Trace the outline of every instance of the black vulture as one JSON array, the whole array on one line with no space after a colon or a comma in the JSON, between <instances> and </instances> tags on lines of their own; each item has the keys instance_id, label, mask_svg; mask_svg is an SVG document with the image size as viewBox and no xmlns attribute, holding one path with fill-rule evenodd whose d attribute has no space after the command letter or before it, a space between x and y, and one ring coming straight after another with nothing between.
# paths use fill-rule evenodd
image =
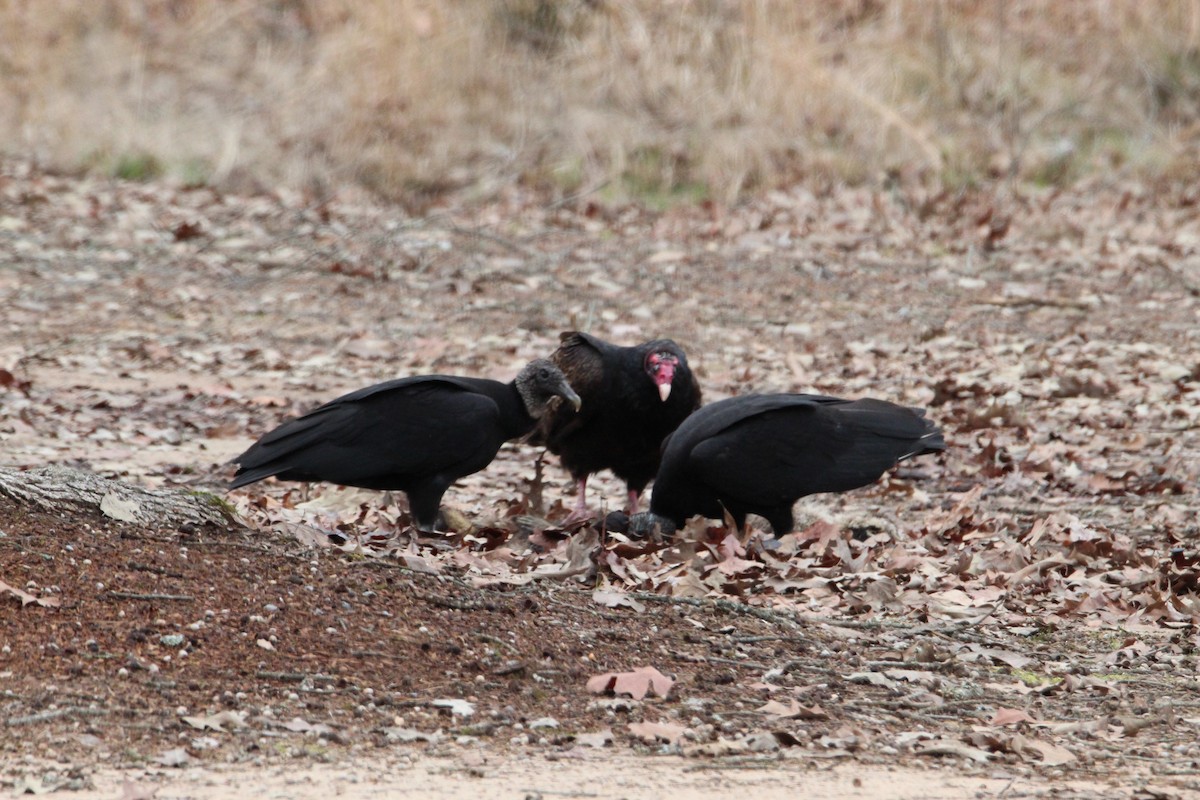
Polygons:
<instances>
[{"instance_id":1,"label":"black vulture","mask_svg":"<svg viewBox=\"0 0 1200 800\"><path fill-rule=\"evenodd\" d=\"M578 408L580 400L556 365L541 358L526 365L513 382L440 375L415 376L384 382L344 395L270 431L235 460L239 467L229 488L233 489L273 476L281 480L320 481L375 490L401 490L407 493L412 516L418 530L433 531L443 494L455 480L486 468L504 442L526 435L547 408L550 397L558 397Z\"/></svg>"},{"instance_id":2,"label":"black vulture","mask_svg":"<svg viewBox=\"0 0 1200 800\"><path fill-rule=\"evenodd\" d=\"M561 402L539 421L530 441L545 445L557 455L578 484L578 499L568 521L587 518L586 486L589 475L607 468L627 484L630 513L637 512L639 496L658 469L663 439L701 405L701 391L681 347L670 339L658 339L630 347L618 346L581 332L562 333L560 345L550 359L558 365L582 400L582 409L571 409Z\"/></svg>"},{"instance_id":3,"label":"black vulture","mask_svg":"<svg viewBox=\"0 0 1200 800\"><path fill-rule=\"evenodd\" d=\"M656 477L648 513L636 515L630 522L631 531L645 533L656 525L670 534L695 514L721 519L727 510L740 529L751 512L765 518L777 537L793 530L793 505L800 497L823 492L843 492L873 483L899 461L946 449L941 430L924 416L924 411L876 399L851 400L808 394L751 394L709 404L691 416L664 442L662 462Z\"/></svg>"}]
</instances>

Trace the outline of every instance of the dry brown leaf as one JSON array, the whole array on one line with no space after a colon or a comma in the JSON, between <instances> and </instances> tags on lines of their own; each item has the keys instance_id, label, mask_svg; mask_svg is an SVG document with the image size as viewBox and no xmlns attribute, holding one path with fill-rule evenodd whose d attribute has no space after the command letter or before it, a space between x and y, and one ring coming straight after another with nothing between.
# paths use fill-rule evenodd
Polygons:
<instances>
[{"instance_id":1,"label":"dry brown leaf","mask_svg":"<svg viewBox=\"0 0 1200 800\"><path fill-rule=\"evenodd\" d=\"M740 754L748 751L748 743L744 740L733 740L719 739L714 742L707 742L685 747L681 753L686 757L708 757L717 758Z\"/></svg>"},{"instance_id":2,"label":"dry brown leaf","mask_svg":"<svg viewBox=\"0 0 1200 800\"><path fill-rule=\"evenodd\" d=\"M586 747L601 748L607 746L613 743L614 739L613 732L609 729L604 729L599 731L579 733L575 737L575 744Z\"/></svg>"},{"instance_id":3,"label":"dry brown leaf","mask_svg":"<svg viewBox=\"0 0 1200 800\"><path fill-rule=\"evenodd\" d=\"M1023 722L1036 723L1037 721L1022 710L1000 707L996 711L987 723L994 726L1016 725Z\"/></svg>"},{"instance_id":4,"label":"dry brown leaf","mask_svg":"<svg viewBox=\"0 0 1200 800\"><path fill-rule=\"evenodd\" d=\"M958 654L958 660L970 662L982 657L1005 664L1015 669L1024 669L1035 660L1030 657L1018 652L980 646L972 643L966 650Z\"/></svg>"},{"instance_id":5,"label":"dry brown leaf","mask_svg":"<svg viewBox=\"0 0 1200 800\"><path fill-rule=\"evenodd\" d=\"M790 698L786 704L772 699L757 710L761 712L788 719L829 719L828 714L819 705L803 706L794 698Z\"/></svg>"},{"instance_id":6,"label":"dry brown leaf","mask_svg":"<svg viewBox=\"0 0 1200 800\"><path fill-rule=\"evenodd\" d=\"M226 710L216 714L203 716L199 715L187 716L182 716L181 720L196 729L203 730L209 729L220 732L224 732L228 729L239 730L247 727L244 715L230 710Z\"/></svg>"},{"instance_id":7,"label":"dry brown leaf","mask_svg":"<svg viewBox=\"0 0 1200 800\"><path fill-rule=\"evenodd\" d=\"M591 693L600 694L628 695L639 701L649 694L665 698L675 682L652 667L639 667L630 672L618 673L604 673L588 680L587 688Z\"/></svg>"},{"instance_id":8,"label":"dry brown leaf","mask_svg":"<svg viewBox=\"0 0 1200 800\"><path fill-rule=\"evenodd\" d=\"M592 600L601 605L612 608L623 606L631 608L639 612L645 611L645 605L625 592L614 589L599 589L593 590Z\"/></svg>"},{"instance_id":9,"label":"dry brown leaf","mask_svg":"<svg viewBox=\"0 0 1200 800\"><path fill-rule=\"evenodd\" d=\"M20 599L23 607L32 604L36 604L45 607L58 607L62 604L60 598L54 597L41 597L33 595L15 587L11 586L0 580L0 593L9 593Z\"/></svg>"},{"instance_id":10,"label":"dry brown leaf","mask_svg":"<svg viewBox=\"0 0 1200 800\"><path fill-rule=\"evenodd\" d=\"M638 737L647 743L654 743L658 741L674 744L681 740L688 728L682 725L668 723L650 722L641 722L637 723L630 723L628 727L631 734Z\"/></svg>"},{"instance_id":11,"label":"dry brown leaf","mask_svg":"<svg viewBox=\"0 0 1200 800\"><path fill-rule=\"evenodd\" d=\"M1061 746L1048 742L1027 737L1016 736L1013 745L1013 751L1026 755L1036 755L1041 763L1048 766L1058 766L1076 761L1077 757L1069 750Z\"/></svg>"},{"instance_id":12,"label":"dry brown leaf","mask_svg":"<svg viewBox=\"0 0 1200 800\"><path fill-rule=\"evenodd\" d=\"M939 756L947 755L965 758L982 763L988 762L992 757L991 753L969 745L961 741L946 739L937 739L918 743L913 750L916 755Z\"/></svg>"}]
</instances>

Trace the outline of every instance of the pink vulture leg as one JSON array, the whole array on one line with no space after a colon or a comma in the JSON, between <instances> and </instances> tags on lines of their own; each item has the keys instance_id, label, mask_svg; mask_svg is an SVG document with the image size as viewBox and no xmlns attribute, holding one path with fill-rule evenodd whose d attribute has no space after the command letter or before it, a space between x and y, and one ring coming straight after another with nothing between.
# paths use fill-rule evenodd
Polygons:
<instances>
[{"instance_id":1,"label":"pink vulture leg","mask_svg":"<svg viewBox=\"0 0 1200 800\"><path fill-rule=\"evenodd\" d=\"M577 500L574 508L570 514L565 518L562 524L567 525L583 520L590 519L592 515L587 505L586 498L587 475L577 481Z\"/></svg>"},{"instance_id":2,"label":"pink vulture leg","mask_svg":"<svg viewBox=\"0 0 1200 800\"><path fill-rule=\"evenodd\" d=\"M638 513L640 502L640 493L631 489L628 492L628 513L632 515Z\"/></svg>"}]
</instances>

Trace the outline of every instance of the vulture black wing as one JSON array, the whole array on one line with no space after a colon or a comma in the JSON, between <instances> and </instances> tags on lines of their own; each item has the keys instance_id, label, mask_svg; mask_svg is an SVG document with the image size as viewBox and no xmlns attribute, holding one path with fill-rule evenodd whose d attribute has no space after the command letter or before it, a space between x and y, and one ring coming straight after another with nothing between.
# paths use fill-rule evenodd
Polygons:
<instances>
[{"instance_id":1,"label":"vulture black wing","mask_svg":"<svg viewBox=\"0 0 1200 800\"><path fill-rule=\"evenodd\" d=\"M747 513L763 513L776 529L790 524L790 508L796 499L810 494L846 491L872 483L899 460L945 448L940 431L917 410L875 399L847 400L813 394L748 395L712 404L695 413L665 442L664 459L655 487L652 510L678 520L697 512L716 517L722 506L741 518Z\"/></svg>"},{"instance_id":2,"label":"vulture black wing","mask_svg":"<svg viewBox=\"0 0 1200 800\"><path fill-rule=\"evenodd\" d=\"M872 483L899 460L928 451L921 440L929 431L928 422L906 407L871 399L853 401L810 395L791 395L781 402L754 404L761 407L754 413L749 413L693 447L689 459L696 476L730 496L764 502L778 502L815 493L847 491Z\"/></svg>"},{"instance_id":3,"label":"vulture black wing","mask_svg":"<svg viewBox=\"0 0 1200 800\"><path fill-rule=\"evenodd\" d=\"M380 490L407 488L411 484L444 475L449 481L487 466L505 439L500 407L496 400L480 391L482 383L503 384L446 376L421 376L382 383L342 396L267 433L235 461L240 467L230 488L236 488L273 475L286 480L323 481Z\"/></svg>"}]
</instances>

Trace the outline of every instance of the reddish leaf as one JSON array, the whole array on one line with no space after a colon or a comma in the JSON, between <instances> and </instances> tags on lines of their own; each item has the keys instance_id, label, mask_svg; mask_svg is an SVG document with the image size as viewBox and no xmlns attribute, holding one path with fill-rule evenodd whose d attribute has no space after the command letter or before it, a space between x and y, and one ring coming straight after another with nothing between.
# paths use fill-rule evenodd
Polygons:
<instances>
[{"instance_id":1,"label":"reddish leaf","mask_svg":"<svg viewBox=\"0 0 1200 800\"><path fill-rule=\"evenodd\" d=\"M639 701L649 694L665 698L673 685L674 681L652 667L639 667L630 672L618 673L604 673L588 680L586 689L596 694L610 693L615 695L626 694Z\"/></svg>"},{"instance_id":2,"label":"reddish leaf","mask_svg":"<svg viewBox=\"0 0 1200 800\"><path fill-rule=\"evenodd\" d=\"M994 726L1017 725L1023 722L1033 723L1037 721L1022 710L999 707L987 724Z\"/></svg>"}]
</instances>

